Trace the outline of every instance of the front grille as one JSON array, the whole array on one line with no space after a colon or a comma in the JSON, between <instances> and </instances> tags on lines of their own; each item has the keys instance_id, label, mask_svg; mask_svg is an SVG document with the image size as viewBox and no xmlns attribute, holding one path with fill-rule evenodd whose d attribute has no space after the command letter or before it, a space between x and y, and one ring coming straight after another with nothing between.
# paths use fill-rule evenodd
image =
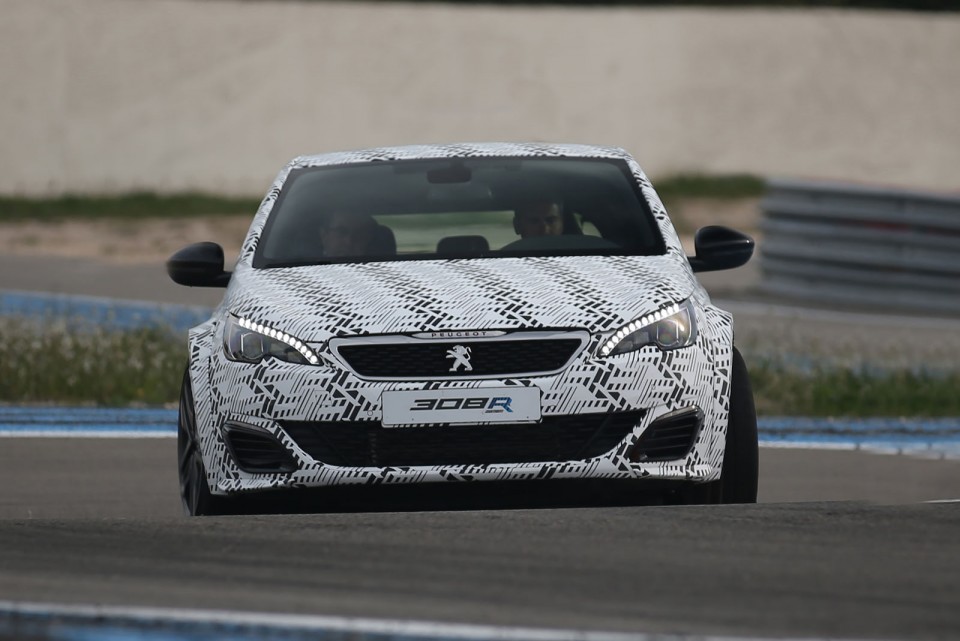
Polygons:
<instances>
[{"instance_id":1,"label":"front grille","mask_svg":"<svg viewBox=\"0 0 960 641\"><path fill-rule=\"evenodd\" d=\"M490 340L463 342L446 342L424 341L352 345L346 344L339 347L339 354L358 375L370 378L414 378L506 376L559 371L574 355L584 342L578 338ZM457 346L469 348L469 363L472 369L468 369L447 355Z\"/></svg>"},{"instance_id":2,"label":"front grille","mask_svg":"<svg viewBox=\"0 0 960 641\"><path fill-rule=\"evenodd\" d=\"M685 457L692 448L704 418L702 411L697 408L689 408L665 415L657 419L648 427L630 452L629 457L633 462L648 462L677 460Z\"/></svg>"},{"instance_id":3,"label":"front grille","mask_svg":"<svg viewBox=\"0 0 960 641\"><path fill-rule=\"evenodd\" d=\"M355 467L391 467L541 462L556 462L588 459L607 453L623 440L643 417L643 411L546 417L539 424L462 425L396 428L384 428L376 421L341 423L281 422L281 426L299 446L314 459L329 465Z\"/></svg>"},{"instance_id":4,"label":"front grille","mask_svg":"<svg viewBox=\"0 0 960 641\"><path fill-rule=\"evenodd\" d=\"M260 430L241 425L227 424L223 428L224 439L228 448L236 463L242 470L253 473L267 473L288 472L296 469L296 464L292 456L276 438L269 434Z\"/></svg>"}]
</instances>

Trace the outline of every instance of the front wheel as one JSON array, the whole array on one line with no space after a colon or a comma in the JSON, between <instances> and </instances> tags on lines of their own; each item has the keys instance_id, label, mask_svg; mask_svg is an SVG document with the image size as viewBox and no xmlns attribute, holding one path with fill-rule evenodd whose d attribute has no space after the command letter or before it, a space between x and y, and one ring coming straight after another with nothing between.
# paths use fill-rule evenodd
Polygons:
<instances>
[{"instance_id":1,"label":"front wheel","mask_svg":"<svg viewBox=\"0 0 960 641\"><path fill-rule=\"evenodd\" d=\"M757 421L753 394L746 365L739 351L733 347L732 362L730 408L721 482L721 503L757 503L759 465Z\"/></svg>"},{"instance_id":2,"label":"front wheel","mask_svg":"<svg viewBox=\"0 0 960 641\"><path fill-rule=\"evenodd\" d=\"M722 504L757 503L759 465L757 421L753 395L746 365L739 351L734 346L732 355L730 404L721 479L709 483L691 484L679 492L679 502L686 504Z\"/></svg>"},{"instance_id":3,"label":"front wheel","mask_svg":"<svg viewBox=\"0 0 960 641\"><path fill-rule=\"evenodd\" d=\"M180 494L185 514L189 516L211 515L224 513L224 500L211 494L207 480L197 435L195 408L188 369L183 378L179 406L178 431L178 465Z\"/></svg>"}]
</instances>

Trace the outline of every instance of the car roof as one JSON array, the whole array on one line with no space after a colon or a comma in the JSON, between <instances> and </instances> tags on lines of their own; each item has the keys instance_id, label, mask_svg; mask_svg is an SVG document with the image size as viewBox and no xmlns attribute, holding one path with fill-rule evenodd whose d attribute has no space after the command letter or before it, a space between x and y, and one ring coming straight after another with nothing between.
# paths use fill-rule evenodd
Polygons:
<instances>
[{"instance_id":1,"label":"car roof","mask_svg":"<svg viewBox=\"0 0 960 641\"><path fill-rule=\"evenodd\" d=\"M291 168L320 166L382 161L457 158L490 157L538 157L561 158L566 157L632 160L631 154L620 148L578 144L564 144L533 142L520 143L514 142L484 142L482 143L453 143L383 147L300 156L291 161Z\"/></svg>"}]
</instances>

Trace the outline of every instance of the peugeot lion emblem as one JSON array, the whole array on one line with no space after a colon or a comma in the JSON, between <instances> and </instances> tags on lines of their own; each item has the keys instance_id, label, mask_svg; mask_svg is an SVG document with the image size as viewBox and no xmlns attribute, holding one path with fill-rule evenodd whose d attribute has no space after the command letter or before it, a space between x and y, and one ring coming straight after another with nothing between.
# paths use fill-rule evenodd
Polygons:
<instances>
[{"instance_id":1,"label":"peugeot lion emblem","mask_svg":"<svg viewBox=\"0 0 960 641\"><path fill-rule=\"evenodd\" d=\"M447 351L446 358L455 360L449 370L451 372L456 372L460 366L464 366L464 371L472 371L473 368L470 362L471 352L471 348L460 345L456 345Z\"/></svg>"}]
</instances>

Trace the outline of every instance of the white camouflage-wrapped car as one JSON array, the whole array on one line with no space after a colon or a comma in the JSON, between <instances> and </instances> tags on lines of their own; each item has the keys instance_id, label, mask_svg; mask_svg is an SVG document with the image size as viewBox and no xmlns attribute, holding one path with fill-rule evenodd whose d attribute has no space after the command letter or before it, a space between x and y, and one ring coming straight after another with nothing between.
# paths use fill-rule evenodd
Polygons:
<instances>
[{"instance_id":1,"label":"white camouflage-wrapped car","mask_svg":"<svg viewBox=\"0 0 960 641\"><path fill-rule=\"evenodd\" d=\"M189 332L190 361L183 382L178 436L181 495L189 515L235 510L250 491L342 485L578 479L630 480L682 502L753 502L757 491L756 417L746 369L733 344L732 316L713 305L693 272L738 267L752 256L753 240L730 229L711 226L698 231L696 257L687 257L659 198L636 162L624 150L589 146L503 143L397 147L299 157L281 171L255 216L233 272L225 272L223 249L209 242L183 248L167 262L172 279L187 286L226 286L225 298L209 320Z\"/></svg>"}]
</instances>

